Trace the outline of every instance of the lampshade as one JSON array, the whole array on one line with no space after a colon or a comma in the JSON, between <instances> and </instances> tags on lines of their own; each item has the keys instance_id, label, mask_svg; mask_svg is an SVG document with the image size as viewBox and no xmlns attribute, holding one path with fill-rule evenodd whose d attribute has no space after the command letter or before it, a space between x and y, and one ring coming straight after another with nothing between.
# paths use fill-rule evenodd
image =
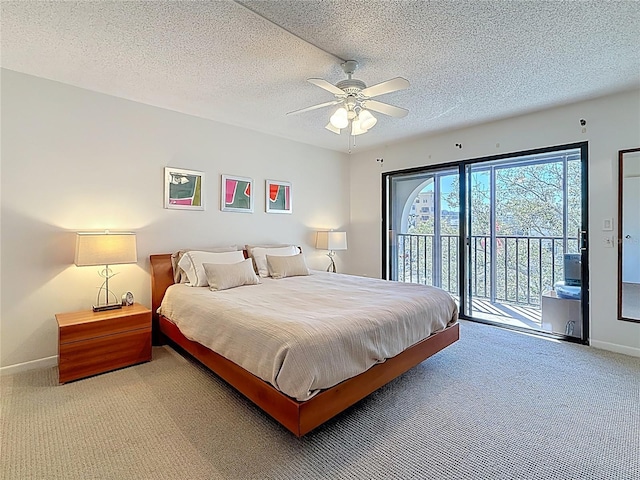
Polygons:
<instances>
[{"instance_id":1,"label":"lampshade","mask_svg":"<svg viewBox=\"0 0 640 480\"><path fill-rule=\"evenodd\" d=\"M356 119L352 121L351 135L355 136L358 135L366 133L368 131L361 127L361 122L357 117Z\"/></svg>"},{"instance_id":2,"label":"lampshade","mask_svg":"<svg viewBox=\"0 0 640 480\"><path fill-rule=\"evenodd\" d=\"M316 241L316 248L319 249L332 251L339 250L347 250L347 243L346 232L334 231L318 231Z\"/></svg>"},{"instance_id":3,"label":"lampshade","mask_svg":"<svg viewBox=\"0 0 640 480\"><path fill-rule=\"evenodd\" d=\"M335 127L329 122L325 127L326 129L331 131L334 133L339 134L341 133L341 129Z\"/></svg>"},{"instance_id":4,"label":"lampshade","mask_svg":"<svg viewBox=\"0 0 640 480\"><path fill-rule=\"evenodd\" d=\"M112 233L108 232L78 232L76 239L75 265L80 266L113 265L118 264L137 263L136 238L135 233L129 232L124 232Z\"/></svg>"},{"instance_id":5,"label":"lampshade","mask_svg":"<svg viewBox=\"0 0 640 480\"><path fill-rule=\"evenodd\" d=\"M339 107L336 111L330 118L330 123L336 128L340 129L344 128L348 125L349 119L348 121L347 110L343 107Z\"/></svg>"},{"instance_id":6,"label":"lampshade","mask_svg":"<svg viewBox=\"0 0 640 480\"><path fill-rule=\"evenodd\" d=\"M359 115L360 124L360 128L366 131L373 127L377 122L377 120L368 110L362 109Z\"/></svg>"}]
</instances>

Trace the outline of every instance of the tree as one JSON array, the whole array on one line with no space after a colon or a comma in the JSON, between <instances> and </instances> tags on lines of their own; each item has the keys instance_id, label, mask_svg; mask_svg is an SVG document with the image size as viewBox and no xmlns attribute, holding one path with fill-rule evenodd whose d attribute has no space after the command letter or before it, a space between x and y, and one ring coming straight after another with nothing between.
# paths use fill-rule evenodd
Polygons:
<instances>
[{"instance_id":1,"label":"tree","mask_svg":"<svg viewBox=\"0 0 640 480\"><path fill-rule=\"evenodd\" d=\"M555 281L562 279L563 252L578 252L578 232L581 225L581 166L578 158L566 162L566 176L563 161L556 161L518 166L494 166L495 186L495 211L496 251L492 256L490 239L491 229L491 167L480 167L470 174L471 233L471 262L474 285L478 285L475 295L483 296L491 290L491 260L496 262L496 284L494 288L498 300L538 303L541 294L552 287ZM431 255L427 255L422 267L419 259L404 259L406 267L421 274L426 284L433 278ZM458 235L458 226L452 215L440 215L440 235ZM452 188L441 199L453 210L461 208L458 194L459 180L456 174ZM407 233L427 236L433 242L434 218L410 228ZM457 265L443 248L441 253L442 279ZM566 228L568 240L565 250L563 234ZM412 250L419 246L413 238L414 245L407 245ZM567 205L565 219L565 190ZM424 249L429 249L425 239ZM428 251L433 252L433 243Z\"/></svg>"}]
</instances>

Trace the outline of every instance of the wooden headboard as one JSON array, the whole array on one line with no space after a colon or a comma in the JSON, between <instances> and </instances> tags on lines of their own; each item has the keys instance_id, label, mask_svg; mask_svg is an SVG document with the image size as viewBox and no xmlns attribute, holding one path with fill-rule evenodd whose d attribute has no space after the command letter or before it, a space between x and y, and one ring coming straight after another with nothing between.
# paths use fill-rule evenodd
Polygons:
<instances>
[{"instance_id":1,"label":"wooden headboard","mask_svg":"<svg viewBox=\"0 0 640 480\"><path fill-rule=\"evenodd\" d=\"M168 287L174 284L174 278L173 269L171 261L171 254L158 254L150 256L151 268L152 307L153 327L153 339L155 345L161 343L157 310L159 308L165 293Z\"/></svg>"}]
</instances>

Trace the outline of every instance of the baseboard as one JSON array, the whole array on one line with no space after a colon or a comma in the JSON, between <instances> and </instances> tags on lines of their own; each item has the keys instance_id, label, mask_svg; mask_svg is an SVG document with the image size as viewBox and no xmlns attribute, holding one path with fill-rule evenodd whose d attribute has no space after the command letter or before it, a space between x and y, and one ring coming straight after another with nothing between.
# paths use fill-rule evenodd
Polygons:
<instances>
[{"instance_id":1,"label":"baseboard","mask_svg":"<svg viewBox=\"0 0 640 480\"><path fill-rule=\"evenodd\" d=\"M591 339L590 342L590 346L600 349L628 355L636 357L640 357L640 348L630 347L607 342L604 342Z\"/></svg>"},{"instance_id":2,"label":"baseboard","mask_svg":"<svg viewBox=\"0 0 640 480\"><path fill-rule=\"evenodd\" d=\"M11 365L4 367L0 367L0 375L13 374L35 369L40 369L49 368L53 366L57 366L58 362L58 357L56 354L55 356L47 357L40 359L22 363Z\"/></svg>"}]
</instances>

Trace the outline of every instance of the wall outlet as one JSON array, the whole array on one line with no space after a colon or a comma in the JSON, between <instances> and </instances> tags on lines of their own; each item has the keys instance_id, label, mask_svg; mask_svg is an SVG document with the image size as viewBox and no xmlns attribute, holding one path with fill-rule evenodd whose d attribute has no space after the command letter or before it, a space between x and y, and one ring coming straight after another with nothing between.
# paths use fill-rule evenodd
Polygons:
<instances>
[{"instance_id":1,"label":"wall outlet","mask_svg":"<svg viewBox=\"0 0 640 480\"><path fill-rule=\"evenodd\" d=\"M607 248L613 248L614 244L614 241L612 236L604 236L603 239L603 245Z\"/></svg>"}]
</instances>

